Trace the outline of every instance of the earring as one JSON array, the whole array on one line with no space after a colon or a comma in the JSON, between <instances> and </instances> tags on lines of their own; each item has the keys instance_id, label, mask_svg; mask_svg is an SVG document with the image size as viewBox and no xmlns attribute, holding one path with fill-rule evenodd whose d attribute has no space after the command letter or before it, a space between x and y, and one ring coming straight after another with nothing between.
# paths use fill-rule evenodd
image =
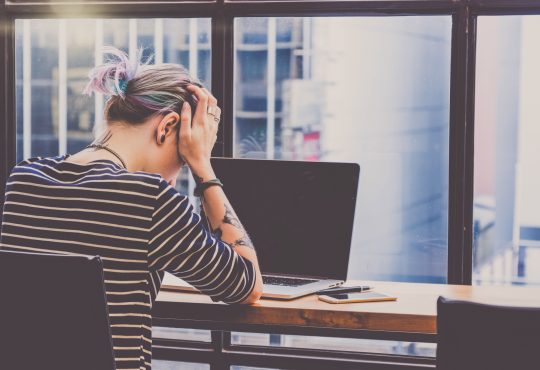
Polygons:
<instances>
[{"instance_id":1,"label":"earring","mask_svg":"<svg viewBox=\"0 0 540 370\"><path fill-rule=\"evenodd\" d=\"M160 138L160 142L163 143L164 143L165 139L165 134L162 134Z\"/></svg>"}]
</instances>

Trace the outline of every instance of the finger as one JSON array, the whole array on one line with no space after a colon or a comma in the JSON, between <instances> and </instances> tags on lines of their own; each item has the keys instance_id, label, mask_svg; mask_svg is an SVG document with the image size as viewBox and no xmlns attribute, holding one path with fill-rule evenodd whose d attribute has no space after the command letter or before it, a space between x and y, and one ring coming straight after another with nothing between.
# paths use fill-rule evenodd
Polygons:
<instances>
[{"instance_id":1,"label":"finger","mask_svg":"<svg viewBox=\"0 0 540 370\"><path fill-rule=\"evenodd\" d=\"M216 117L212 117L216 126L220 126L219 125L221 121L220 117L219 119L219 113Z\"/></svg>"},{"instance_id":2,"label":"finger","mask_svg":"<svg viewBox=\"0 0 540 370\"><path fill-rule=\"evenodd\" d=\"M221 112L222 112L220 108L218 107L220 106L216 106L217 111L216 113L216 117L217 117L219 121L217 122L219 123L221 119Z\"/></svg>"},{"instance_id":3,"label":"finger","mask_svg":"<svg viewBox=\"0 0 540 370\"><path fill-rule=\"evenodd\" d=\"M193 85L187 85L187 89L194 93L198 100L195 116L198 118L196 121L202 120L203 122L207 122L206 115L208 105L208 101L209 97L202 89L197 86Z\"/></svg>"},{"instance_id":4,"label":"finger","mask_svg":"<svg viewBox=\"0 0 540 370\"><path fill-rule=\"evenodd\" d=\"M202 88L203 90L209 97L208 105L212 107L213 106L215 106L216 111L217 109L215 116L219 121L221 113L221 109L218 106L218 101L212 94L209 90L203 87Z\"/></svg>"},{"instance_id":5,"label":"finger","mask_svg":"<svg viewBox=\"0 0 540 370\"><path fill-rule=\"evenodd\" d=\"M180 136L180 140L184 140L190 137L191 137L191 108L189 104L190 103L184 102L182 106L181 113L181 117Z\"/></svg>"},{"instance_id":6,"label":"finger","mask_svg":"<svg viewBox=\"0 0 540 370\"><path fill-rule=\"evenodd\" d=\"M203 91L208 95L209 99L209 105L217 105L218 102L216 98L214 97L210 91L203 87Z\"/></svg>"}]
</instances>

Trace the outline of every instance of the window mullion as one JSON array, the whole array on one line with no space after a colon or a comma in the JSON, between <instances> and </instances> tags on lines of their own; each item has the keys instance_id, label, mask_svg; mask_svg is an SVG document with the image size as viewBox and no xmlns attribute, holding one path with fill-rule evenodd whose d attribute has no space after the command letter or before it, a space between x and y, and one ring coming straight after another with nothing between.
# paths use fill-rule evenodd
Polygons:
<instances>
[{"instance_id":1,"label":"window mullion","mask_svg":"<svg viewBox=\"0 0 540 370\"><path fill-rule=\"evenodd\" d=\"M472 223L474 140L474 116L474 70L475 26L476 18L472 16L468 6L462 6L453 17L451 70L450 121L449 185L448 248L448 284L471 284L472 278L472 242L473 238Z\"/></svg>"},{"instance_id":2,"label":"window mullion","mask_svg":"<svg viewBox=\"0 0 540 370\"><path fill-rule=\"evenodd\" d=\"M232 157L233 151L233 83L234 79L233 75L234 67L234 17L226 13L223 6L220 6L219 10L212 19L212 34L211 38L212 48L212 90L222 110L221 121L219 126L218 137L216 144L213 151L214 156Z\"/></svg>"},{"instance_id":3,"label":"window mullion","mask_svg":"<svg viewBox=\"0 0 540 370\"><path fill-rule=\"evenodd\" d=\"M15 32L14 19L5 15L3 2L2 1L0 16L0 54L5 57L0 58L0 187L4 190L7 178L16 160L16 128L15 105ZM3 209L4 195L0 196L0 209Z\"/></svg>"}]
</instances>

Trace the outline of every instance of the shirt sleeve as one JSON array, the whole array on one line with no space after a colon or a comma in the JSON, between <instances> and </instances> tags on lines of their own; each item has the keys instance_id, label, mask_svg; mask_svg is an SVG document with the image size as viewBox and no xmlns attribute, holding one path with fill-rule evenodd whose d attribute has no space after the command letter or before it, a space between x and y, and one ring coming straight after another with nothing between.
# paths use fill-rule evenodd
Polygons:
<instances>
[{"instance_id":1,"label":"shirt sleeve","mask_svg":"<svg viewBox=\"0 0 540 370\"><path fill-rule=\"evenodd\" d=\"M186 281L205 294L209 295L213 301L222 301L229 304L241 302L251 293L255 284L255 269L252 263L233 250L231 246L212 235L203 224L202 217L195 212L187 197L179 193L161 178L150 228L148 262L151 271L166 271Z\"/></svg>"}]
</instances>

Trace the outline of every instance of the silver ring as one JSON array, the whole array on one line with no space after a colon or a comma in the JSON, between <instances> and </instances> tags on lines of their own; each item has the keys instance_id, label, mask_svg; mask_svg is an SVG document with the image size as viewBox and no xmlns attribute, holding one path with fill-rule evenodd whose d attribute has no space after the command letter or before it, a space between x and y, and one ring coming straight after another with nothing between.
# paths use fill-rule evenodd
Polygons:
<instances>
[{"instance_id":1,"label":"silver ring","mask_svg":"<svg viewBox=\"0 0 540 370\"><path fill-rule=\"evenodd\" d=\"M216 123L218 123L220 120L220 118L215 116L214 114L208 113L208 115L211 115Z\"/></svg>"},{"instance_id":2,"label":"silver ring","mask_svg":"<svg viewBox=\"0 0 540 370\"><path fill-rule=\"evenodd\" d=\"M217 116L219 113L219 109L217 105L215 106L209 106L211 105L207 106L207 113L213 115L213 116Z\"/></svg>"}]
</instances>

